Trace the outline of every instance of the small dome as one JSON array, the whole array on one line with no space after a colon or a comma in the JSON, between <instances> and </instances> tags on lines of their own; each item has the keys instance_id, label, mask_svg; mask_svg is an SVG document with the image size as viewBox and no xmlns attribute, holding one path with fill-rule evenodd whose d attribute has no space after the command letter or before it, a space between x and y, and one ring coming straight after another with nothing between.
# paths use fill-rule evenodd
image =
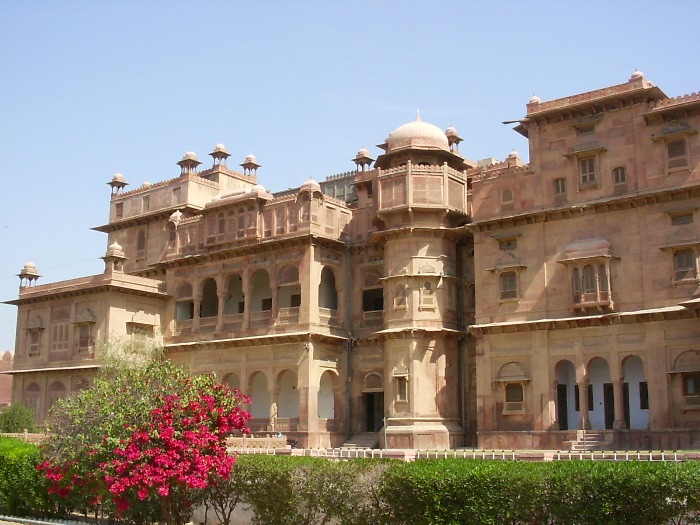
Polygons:
<instances>
[{"instance_id":1,"label":"small dome","mask_svg":"<svg viewBox=\"0 0 700 525\"><path fill-rule=\"evenodd\" d=\"M122 183L124 182L124 178L122 174L120 173L115 173L112 179L112 182L117 182Z\"/></svg>"},{"instance_id":2,"label":"small dome","mask_svg":"<svg viewBox=\"0 0 700 525\"><path fill-rule=\"evenodd\" d=\"M512 150L508 156L508 158L514 159L512 158L518 158L520 157L519 153L515 150Z\"/></svg>"},{"instance_id":3,"label":"small dome","mask_svg":"<svg viewBox=\"0 0 700 525\"><path fill-rule=\"evenodd\" d=\"M529 101L530 104L538 104L542 101L541 100L538 96L534 95L533 95L531 99Z\"/></svg>"},{"instance_id":4,"label":"small dome","mask_svg":"<svg viewBox=\"0 0 700 525\"><path fill-rule=\"evenodd\" d=\"M446 129L445 134L447 137L451 137L458 136L457 130L453 127L451 126Z\"/></svg>"},{"instance_id":5,"label":"small dome","mask_svg":"<svg viewBox=\"0 0 700 525\"><path fill-rule=\"evenodd\" d=\"M224 145L220 143L218 144L217 144L214 150L214 151L219 152L227 152L227 151Z\"/></svg>"},{"instance_id":6,"label":"small dome","mask_svg":"<svg viewBox=\"0 0 700 525\"><path fill-rule=\"evenodd\" d=\"M300 188L300 192L307 191L314 193L312 192L321 191L320 184L311 178L310 177L307 181L302 184Z\"/></svg>"},{"instance_id":7,"label":"small dome","mask_svg":"<svg viewBox=\"0 0 700 525\"><path fill-rule=\"evenodd\" d=\"M23 270L31 271L30 270L36 271L36 266L33 262L29 261L24 265Z\"/></svg>"},{"instance_id":8,"label":"small dome","mask_svg":"<svg viewBox=\"0 0 700 525\"><path fill-rule=\"evenodd\" d=\"M142 185L142 187L148 187L152 186L152 183L149 181L144 181Z\"/></svg>"},{"instance_id":9,"label":"small dome","mask_svg":"<svg viewBox=\"0 0 700 525\"><path fill-rule=\"evenodd\" d=\"M449 144L446 135L441 129L434 125L421 121L418 116L415 121L403 125L392 131L386 141L388 152L409 148L443 149L449 151Z\"/></svg>"},{"instance_id":10,"label":"small dome","mask_svg":"<svg viewBox=\"0 0 700 525\"><path fill-rule=\"evenodd\" d=\"M251 192L253 192L266 193L267 191L262 185L258 184L256 184L251 188Z\"/></svg>"},{"instance_id":11,"label":"small dome","mask_svg":"<svg viewBox=\"0 0 700 525\"><path fill-rule=\"evenodd\" d=\"M106 253L106 257L124 257L124 253L121 245L116 241L109 245Z\"/></svg>"},{"instance_id":12,"label":"small dome","mask_svg":"<svg viewBox=\"0 0 700 525\"><path fill-rule=\"evenodd\" d=\"M630 80L634 79L643 78L644 76L644 75L641 71L637 70L635 70L631 76Z\"/></svg>"},{"instance_id":13,"label":"small dome","mask_svg":"<svg viewBox=\"0 0 700 525\"><path fill-rule=\"evenodd\" d=\"M369 157L369 151L365 148L361 148L358 150L357 157Z\"/></svg>"},{"instance_id":14,"label":"small dome","mask_svg":"<svg viewBox=\"0 0 700 525\"><path fill-rule=\"evenodd\" d=\"M194 161L198 160L196 155L195 153L191 151L187 151L183 156L182 160L194 160Z\"/></svg>"},{"instance_id":15,"label":"small dome","mask_svg":"<svg viewBox=\"0 0 700 525\"><path fill-rule=\"evenodd\" d=\"M250 154L245 157L245 163L256 163L257 161L255 155L251 154Z\"/></svg>"}]
</instances>

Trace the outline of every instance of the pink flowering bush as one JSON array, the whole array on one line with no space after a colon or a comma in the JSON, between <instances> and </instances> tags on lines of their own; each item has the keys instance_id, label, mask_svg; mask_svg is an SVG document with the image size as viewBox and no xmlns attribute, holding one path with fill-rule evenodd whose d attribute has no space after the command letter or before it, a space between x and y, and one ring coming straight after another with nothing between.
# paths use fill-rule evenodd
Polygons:
<instances>
[{"instance_id":1,"label":"pink flowering bush","mask_svg":"<svg viewBox=\"0 0 700 525\"><path fill-rule=\"evenodd\" d=\"M60 403L54 411L49 439L43 448L45 460L39 467L51 484L51 491L71 502L74 510L121 517L133 521L163 521L168 524L179 525L188 521L193 505L205 498L207 489L219 481L229 479L235 458L226 453L226 437L236 431L247 432L248 413L239 406L249 400L224 384L217 384L215 377L193 375L165 360L154 358L141 367L123 367L105 371L95 382L93 386Z\"/></svg>"}]
</instances>

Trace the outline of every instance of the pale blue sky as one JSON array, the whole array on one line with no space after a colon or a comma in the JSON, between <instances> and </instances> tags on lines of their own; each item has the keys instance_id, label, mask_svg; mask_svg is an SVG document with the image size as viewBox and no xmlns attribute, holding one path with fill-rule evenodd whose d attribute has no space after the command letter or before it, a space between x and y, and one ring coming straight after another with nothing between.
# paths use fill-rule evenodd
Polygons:
<instances>
[{"instance_id":1,"label":"pale blue sky","mask_svg":"<svg viewBox=\"0 0 700 525\"><path fill-rule=\"evenodd\" d=\"M443 128L455 126L464 140L459 149L468 158L505 157L514 148L527 158L527 141L500 122L521 117L533 93L546 100L625 82L637 68L672 97L700 90L700 29L700 2L695 0L660 2L642 1L384 1L323 2L301 1L38 1L0 0L0 246L0 301L17 298L19 269L30 259L36 263L45 283L102 272L107 236L89 229L107 222L110 188L105 184L119 171L133 187L178 176L177 160L190 148L206 163L215 144L224 142L236 164L253 152L261 165L258 181L272 191L298 186L310 176L317 180L354 168L350 160L362 146L373 154L391 130L414 119L419 108L422 119ZM14 349L16 307L0 304L0 350Z\"/></svg>"}]
</instances>

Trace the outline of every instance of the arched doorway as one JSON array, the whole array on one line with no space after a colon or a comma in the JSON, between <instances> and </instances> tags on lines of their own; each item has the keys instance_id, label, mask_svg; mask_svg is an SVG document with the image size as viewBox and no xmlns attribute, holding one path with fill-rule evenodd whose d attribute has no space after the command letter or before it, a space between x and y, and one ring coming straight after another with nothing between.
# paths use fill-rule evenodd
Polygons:
<instances>
[{"instance_id":1,"label":"arched doorway","mask_svg":"<svg viewBox=\"0 0 700 525\"><path fill-rule=\"evenodd\" d=\"M379 373L373 372L365 376L363 384L363 396L365 412L365 431L372 432L379 432L383 426L384 410L384 393L382 376Z\"/></svg>"},{"instance_id":2,"label":"arched doorway","mask_svg":"<svg viewBox=\"0 0 700 525\"><path fill-rule=\"evenodd\" d=\"M249 412L254 419L263 419L267 420L269 418L270 404L270 397L268 389L268 381L266 375L262 372L256 372L251 375L248 385L249 389L247 393L251 401Z\"/></svg>"},{"instance_id":3,"label":"arched doorway","mask_svg":"<svg viewBox=\"0 0 700 525\"><path fill-rule=\"evenodd\" d=\"M568 360L563 360L558 362L555 368L555 373L557 382L556 403L556 409L558 426L559 430L568 430L577 427L579 416L579 411L577 395L578 391L576 383L576 375L575 368L572 362Z\"/></svg>"},{"instance_id":4,"label":"arched doorway","mask_svg":"<svg viewBox=\"0 0 700 525\"><path fill-rule=\"evenodd\" d=\"M614 408L614 397L609 365L607 361L600 357L595 357L589 362L587 374L589 387L588 398L590 426L592 430L612 429L615 421Z\"/></svg>"},{"instance_id":5,"label":"arched doorway","mask_svg":"<svg viewBox=\"0 0 700 525\"><path fill-rule=\"evenodd\" d=\"M624 417L627 429L647 429L649 424L649 403L648 388L642 360L637 356L628 356L622 363L623 379L623 395Z\"/></svg>"}]
</instances>

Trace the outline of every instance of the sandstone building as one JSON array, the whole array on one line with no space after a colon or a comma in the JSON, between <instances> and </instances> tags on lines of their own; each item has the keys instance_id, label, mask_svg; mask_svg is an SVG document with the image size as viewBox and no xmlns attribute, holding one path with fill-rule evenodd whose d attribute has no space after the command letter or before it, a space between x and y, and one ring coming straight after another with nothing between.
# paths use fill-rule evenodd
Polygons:
<instances>
[{"instance_id":1,"label":"sandstone building","mask_svg":"<svg viewBox=\"0 0 700 525\"><path fill-rule=\"evenodd\" d=\"M317 183L311 178L295 190L271 194L258 182L258 163L251 154L236 170L228 166L229 153L222 144L215 147L205 170L194 153L184 154L177 177L129 190L121 174L111 179L110 222L96 228L108 235L104 274L50 284L37 284L38 269L30 262L21 270L18 314L13 399L33 408L41 423L55 400L87 384L98 366L101 345L112 338L161 339L171 359L202 373L212 373L251 396L252 432L282 432L306 446L337 446L360 434L389 447L444 448L461 446L559 448L577 439L577 429L600 431L618 447L685 446L700 443L700 211L700 95L670 98L637 72L626 83L545 103L534 97L514 129L529 139L529 165L514 152L501 162L472 162L460 153L461 138L453 127L444 131L419 119L395 129L380 146L376 160L363 148L354 157L355 170Z\"/></svg>"}]
</instances>

